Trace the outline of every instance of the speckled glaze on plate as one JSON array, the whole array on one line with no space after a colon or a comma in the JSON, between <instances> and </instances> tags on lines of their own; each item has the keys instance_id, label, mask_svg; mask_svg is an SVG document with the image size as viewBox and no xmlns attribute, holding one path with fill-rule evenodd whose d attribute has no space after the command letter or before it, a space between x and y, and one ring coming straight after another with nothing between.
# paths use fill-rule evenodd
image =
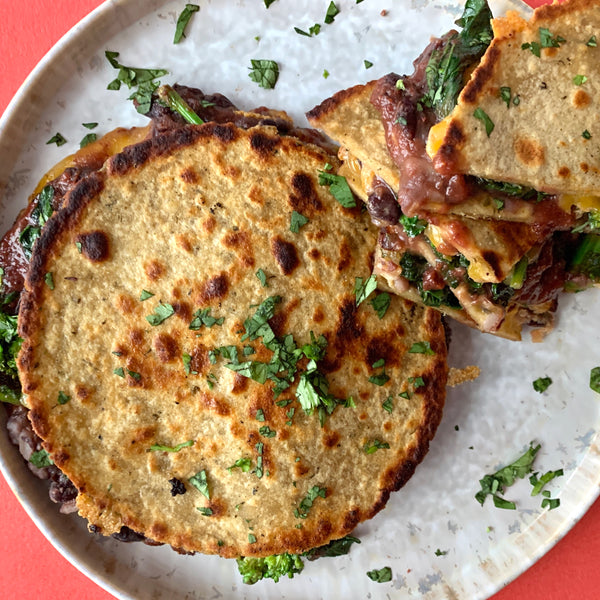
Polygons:
<instances>
[{"instance_id":1,"label":"speckled glaze on plate","mask_svg":"<svg viewBox=\"0 0 600 600\"><path fill-rule=\"evenodd\" d=\"M48 498L44 484L32 477L6 436L0 436L1 469L24 508L59 551L79 569L118 598L194 600L214 598L364 598L485 599L535 561L571 527L597 497L600 481L600 397L589 389L589 370L598 364L594 352L600 345L600 333L592 326L600 298L596 290L562 298L557 326L543 344L513 343L454 326L450 353L452 366L479 365L483 374L477 381L449 391L443 422L428 454L411 480L375 519L356 528L361 541L348 556L309 563L301 575L275 583L268 580L249 587L242 584L234 561L204 556L180 556L168 548L121 543L87 534L84 522L75 515L62 516ZM322 24L328 2L278 0L267 10L259 0L199 0L200 11L193 16L186 39L177 46L171 44L176 18L184 3L153 0L109 0L64 37L29 77L0 121L0 227L6 231L41 175L67 153L75 151L87 130L80 124L97 120L99 134L118 126L145 123L126 99L128 90L105 90L116 74L103 57L106 49L120 52L121 63L142 67L164 67L171 72L162 81L184 83L227 95L242 108L264 105L287 111L301 124L304 112L339 89L382 76L391 70L404 74L431 35L444 34L461 11L461 2L405 0L395 2L339 0L340 13L331 25ZM479 478L518 457L533 439L543 445L534 465L539 472L563 468L565 473L548 486L562 504L554 511L541 510L539 497L531 498L529 482L520 480L505 496L517 502L517 511L498 510L488 501L482 508L474 498ZM275 90L262 90L247 77L251 58L266 58L278 61L281 71ZM366 571L391 565L393 581L380 585L367 578ZM548 375L554 382L543 395L533 391L532 380ZM495 15L513 7L527 12L525 5L507 1L491 3ZM58 148L44 143L58 130L68 139L68 145ZM311 38L295 34L294 26L306 30L320 21L321 34Z\"/></svg>"}]
</instances>

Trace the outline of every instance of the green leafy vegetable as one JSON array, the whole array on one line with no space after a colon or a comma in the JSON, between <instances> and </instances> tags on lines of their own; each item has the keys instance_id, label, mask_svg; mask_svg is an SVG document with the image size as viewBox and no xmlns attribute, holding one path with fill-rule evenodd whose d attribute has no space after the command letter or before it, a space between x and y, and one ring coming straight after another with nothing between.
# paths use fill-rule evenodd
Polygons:
<instances>
[{"instance_id":1,"label":"green leafy vegetable","mask_svg":"<svg viewBox=\"0 0 600 600\"><path fill-rule=\"evenodd\" d=\"M38 468L43 468L48 467L54 464L49 454L45 449L41 449L41 450L33 452L29 458L29 462Z\"/></svg>"},{"instance_id":2,"label":"green leafy vegetable","mask_svg":"<svg viewBox=\"0 0 600 600\"><path fill-rule=\"evenodd\" d=\"M326 24L330 24L334 22L334 18L340 13L340 11L333 1L331 1L327 9L324 21Z\"/></svg>"},{"instance_id":3,"label":"green leafy vegetable","mask_svg":"<svg viewBox=\"0 0 600 600\"><path fill-rule=\"evenodd\" d=\"M435 352L431 349L430 342L426 341L422 342L417 342L413 343L413 344L409 350L409 353L415 353L429 355L435 355Z\"/></svg>"},{"instance_id":4,"label":"green leafy vegetable","mask_svg":"<svg viewBox=\"0 0 600 600\"><path fill-rule=\"evenodd\" d=\"M47 145L52 144L56 144L56 146L61 146L67 143L67 141L61 133L57 132L56 134L49 139L46 143Z\"/></svg>"},{"instance_id":5,"label":"green leafy vegetable","mask_svg":"<svg viewBox=\"0 0 600 600\"><path fill-rule=\"evenodd\" d=\"M373 581L379 583L383 583L388 582L392 580L392 571L390 567L387 566L380 569L375 569L367 572L367 576Z\"/></svg>"},{"instance_id":6,"label":"green leafy vegetable","mask_svg":"<svg viewBox=\"0 0 600 600\"><path fill-rule=\"evenodd\" d=\"M400 217L399 221L402 226L409 237L416 237L424 232L427 226L427 221L421 219L416 215L412 217L408 217L404 214Z\"/></svg>"},{"instance_id":7,"label":"green leafy vegetable","mask_svg":"<svg viewBox=\"0 0 600 600\"><path fill-rule=\"evenodd\" d=\"M600 235L589 233L582 236L578 246L571 261L570 270L576 273L583 274L593 281L600 281Z\"/></svg>"},{"instance_id":8,"label":"green leafy vegetable","mask_svg":"<svg viewBox=\"0 0 600 600\"><path fill-rule=\"evenodd\" d=\"M319 185L325 185L329 186L330 192L339 203L345 208L354 208L356 205L356 200L349 186L345 177L324 171L318 171L318 181Z\"/></svg>"},{"instance_id":9,"label":"green leafy vegetable","mask_svg":"<svg viewBox=\"0 0 600 600\"><path fill-rule=\"evenodd\" d=\"M158 451L174 453L178 452L184 448L189 447L194 445L194 440L189 440L179 444L173 447L164 445L155 444L151 445L149 451Z\"/></svg>"},{"instance_id":10,"label":"green leafy vegetable","mask_svg":"<svg viewBox=\"0 0 600 600\"><path fill-rule=\"evenodd\" d=\"M90 133L86 135L85 135L80 142L80 148L83 148L93 142L97 140L98 137L96 133Z\"/></svg>"},{"instance_id":11,"label":"green leafy vegetable","mask_svg":"<svg viewBox=\"0 0 600 600\"><path fill-rule=\"evenodd\" d=\"M265 578L272 579L277 583L281 577L286 575L291 579L296 574L302 572L304 565L303 561L298 555L285 553L285 554L276 555L260 558L243 557L236 559L239 572L243 578L244 584L253 584Z\"/></svg>"},{"instance_id":12,"label":"green leafy vegetable","mask_svg":"<svg viewBox=\"0 0 600 600\"><path fill-rule=\"evenodd\" d=\"M378 293L374 298L369 301L369 303L373 308L378 315L379 319L383 319L390 305L391 299L390 295L386 292Z\"/></svg>"},{"instance_id":13,"label":"green leafy vegetable","mask_svg":"<svg viewBox=\"0 0 600 600\"><path fill-rule=\"evenodd\" d=\"M175 112L182 116L187 123L194 124L203 124L204 122L174 88L168 85L161 85L156 92L159 101Z\"/></svg>"},{"instance_id":14,"label":"green leafy vegetable","mask_svg":"<svg viewBox=\"0 0 600 600\"><path fill-rule=\"evenodd\" d=\"M234 464L227 468L230 473L234 468L238 468L242 470L242 472L246 473L250 471L252 464L252 460L249 458L239 458Z\"/></svg>"},{"instance_id":15,"label":"green leafy vegetable","mask_svg":"<svg viewBox=\"0 0 600 600\"><path fill-rule=\"evenodd\" d=\"M273 89L275 86L279 76L279 68L277 63L273 60L261 59L251 59L251 64L249 76L251 80L257 83L261 87L267 89Z\"/></svg>"},{"instance_id":16,"label":"green leafy vegetable","mask_svg":"<svg viewBox=\"0 0 600 600\"><path fill-rule=\"evenodd\" d=\"M539 378L533 381L533 387L536 392L543 393L552 383L552 379L549 377L542 377L544 378Z\"/></svg>"},{"instance_id":17,"label":"green leafy vegetable","mask_svg":"<svg viewBox=\"0 0 600 600\"><path fill-rule=\"evenodd\" d=\"M57 399L57 401L59 405L63 405L67 403L71 400L71 397L62 391L59 391Z\"/></svg>"},{"instance_id":18,"label":"green leafy vegetable","mask_svg":"<svg viewBox=\"0 0 600 600\"><path fill-rule=\"evenodd\" d=\"M192 16L195 12L199 11L199 6L194 4L186 4L183 10L177 19L176 28L174 36L173 43L176 44L180 42L183 37L185 37L185 30Z\"/></svg>"},{"instance_id":19,"label":"green leafy vegetable","mask_svg":"<svg viewBox=\"0 0 600 600\"><path fill-rule=\"evenodd\" d=\"M151 326L156 326L160 324L173 315L175 311L172 305L167 303L160 302L155 308L153 314L146 316L146 319Z\"/></svg>"},{"instance_id":20,"label":"green leafy vegetable","mask_svg":"<svg viewBox=\"0 0 600 600\"><path fill-rule=\"evenodd\" d=\"M0 402L16 405L21 405L21 394L5 384L0 384Z\"/></svg>"},{"instance_id":21,"label":"green leafy vegetable","mask_svg":"<svg viewBox=\"0 0 600 600\"><path fill-rule=\"evenodd\" d=\"M306 519L308 516L309 512L312 507L315 500L319 497L324 498L326 497L327 489L315 485L309 490L308 494L304 497L300 503L298 508L294 510L294 514L297 518Z\"/></svg>"},{"instance_id":22,"label":"green leafy vegetable","mask_svg":"<svg viewBox=\"0 0 600 600\"><path fill-rule=\"evenodd\" d=\"M117 59L120 53L112 51L105 51L105 56L112 67L118 70L118 75L106 88L110 90L119 90L124 83L130 89L137 88L129 98L134 100L137 104L136 109L140 114L146 114L150 109L153 93L161 84L155 80L169 73L164 69L143 69L122 65Z\"/></svg>"},{"instance_id":23,"label":"green leafy vegetable","mask_svg":"<svg viewBox=\"0 0 600 600\"><path fill-rule=\"evenodd\" d=\"M264 287L268 287L267 277L265 273L262 269L258 269L256 273L255 273L257 278L258 278L263 288Z\"/></svg>"},{"instance_id":24,"label":"green leafy vegetable","mask_svg":"<svg viewBox=\"0 0 600 600\"><path fill-rule=\"evenodd\" d=\"M307 224L309 221L309 219L300 213L294 210L291 216L290 227L290 231L294 233L298 233L300 228Z\"/></svg>"},{"instance_id":25,"label":"green leafy vegetable","mask_svg":"<svg viewBox=\"0 0 600 600\"><path fill-rule=\"evenodd\" d=\"M600 367L593 367L590 372L590 378L589 385L592 390L600 394Z\"/></svg>"},{"instance_id":26,"label":"green leafy vegetable","mask_svg":"<svg viewBox=\"0 0 600 600\"><path fill-rule=\"evenodd\" d=\"M210 314L212 309L210 308L201 309L197 310L193 315L194 317L189 326L189 329L194 330L199 330L203 326L210 328L216 325L221 326L224 321L224 317L216 318Z\"/></svg>"},{"instance_id":27,"label":"green leafy vegetable","mask_svg":"<svg viewBox=\"0 0 600 600\"><path fill-rule=\"evenodd\" d=\"M538 478L537 473L532 474L529 479L530 482L533 487L531 492L531 496L535 496L541 493L546 484L556 478L564 475L563 469L560 469L552 471L548 471Z\"/></svg>"},{"instance_id":28,"label":"green leafy vegetable","mask_svg":"<svg viewBox=\"0 0 600 600\"><path fill-rule=\"evenodd\" d=\"M199 491L208 499L210 499L210 495L209 488L207 480L207 475L205 470L201 470L187 480Z\"/></svg>"},{"instance_id":29,"label":"green leafy vegetable","mask_svg":"<svg viewBox=\"0 0 600 600\"><path fill-rule=\"evenodd\" d=\"M319 558L330 557L336 557L348 554L353 543L361 544L359 539L350 535L348 535L340 539L334 540L323 546L312 549L303 554L308 560L315 560Z\"/></svg>"},{"instance_id":30,"label":"green leafy vegetable","mask_svg":"<svg viewBox=\"0 0 600 600\"><path fill-rule=\"evenodd\" d=\"M484 110L479 107L473 113L474 117L482 121L485 127L487 137L490 136L495 126L493 122Z\"/></svg>"},{"instance_id":31,"label":"green leafy vegetable","mask_svg":"<svg viewBox=\"0 0 600 600\"><path fill-rule=\"evenodd\" d=\"M389 443L376 439L370 442L366 442L363 447L363 451L367 454L372 454L381 449L389 449L390 447Z\"/></svg>"},{"instance_id":32,"label":"green leafy vegetable","mask_svg":"<svg viewBox=\"0 0 600 600\"><path fill-rule=\"evenodd\" d=\"M485 475L480 481L481 490L474 496L483 507L487 495L492 495L495 507L506 509L516 509L515 503L502 498L505 488L511 486L517 478L524 479L532 470L532 465L536 456L542 445L533 446L531 442L529 448L521 457L512 463L492 474Z\"/></svg>"},{"instance_id":33,"label":"green leafy vegetable","mask_svg":"<svg viewBox=\"0 0 600 600\"><path fill-rule=\"evenodd\" d=\"M375 274L371 274L364 282L362 277L356 277L355 282L354 289L356 304L358 306L364 301L376 290L377 286L377 278Z\"/></svg>"}]
</instances>

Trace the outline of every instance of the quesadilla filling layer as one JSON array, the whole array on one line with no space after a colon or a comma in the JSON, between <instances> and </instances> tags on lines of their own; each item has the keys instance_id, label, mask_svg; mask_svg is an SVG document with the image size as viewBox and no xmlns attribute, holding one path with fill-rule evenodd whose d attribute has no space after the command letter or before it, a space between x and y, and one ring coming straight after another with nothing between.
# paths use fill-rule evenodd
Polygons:
<instances>
[{"instance_id":1,"label":"quesadilla filling layer","mask_svg":"<svg viewBox=\"0 0 600 600\"><path fill-rule=\"evenodd\" d=\"M485 0L468 1L462 18L456 22L461 28L432 41L414 63L414 74L401 77L394 72L362 88L371 91L370 102L379 113L387 149L397 169L397 187L382 179L382 171L367 152L361 154L360 139L350 134L353 150L343 146L338 156L344 161L342 171L355 191L366 203L373 221L382 228L377 249L375 272L384 277L394 291L434 307L473 327L512 339L519 339L522 326L526 324L538 329L533 338L539 340L552 326L557 297L561 290L580 290L598 282L598 238L593 233L599 214L579 201L575 207L570 196L538 191L530 187L435 168L432 158L445 136L447 119L455 106L462 89L493 39L491 14ZM344 103L361 103L359 86L335 95L308 114L310 121L334 137L342 132L338 126L330 130L334 112Z\"/></svg>"}]
</instances>

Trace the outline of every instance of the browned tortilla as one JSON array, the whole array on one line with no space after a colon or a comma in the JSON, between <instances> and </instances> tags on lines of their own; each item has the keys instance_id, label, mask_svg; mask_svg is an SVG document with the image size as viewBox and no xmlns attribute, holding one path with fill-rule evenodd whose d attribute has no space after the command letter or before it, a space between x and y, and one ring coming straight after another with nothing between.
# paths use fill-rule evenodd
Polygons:
<instances>
[{"instance_id":1,"label":"browned tortilla","mask_svg":"<svg viewBox=\"0 0 600 600\"><path fill-rule=\"evenodd\" d=\"M318 181L318 171L338 161L321 149L261 126L244 131L232 125L207 124L182 128L134 146L111 159L103 170L86 178L69 194L66 207L51 218L35 248L18 321L24 342L17 362L32 423L51 457L78 488L78 511L106 536L126 526L154 540L182 549L234 557L300 552L345 535L384 507L391 492L403 486L424 456L441 417L447 371L445 337L439 313L395 297L381 319L367 300L356 306L355 279L370 277L377 232L360 208L344 209ZM321 425L318 412L307 414L296 397L297 384L310 367L307 357L300 359L294 383L276 396L272 379L263 384L227 368L234 346L240 362L269 363L273 357L262 336L243 338L248 321L268 297L280 297L268 326L279 341L300 348L323 335L327 342L325 358L315 363L337 405ZM200 309L223 321L189 328ZM309 220L295 232L289 229L294 210ZM154 326L147 318L164 310L173 312Z\"/></svg>"},{"instance_id":2,"label":"browned tortilla","mask_svg":"<svg viewBox=\"0 0 600 600\"><path fill-rule=\"evenodd\" d=\"M529 23L514 13L493 21L495 37L477 69L460 95L458 104L448 119L446 133L434 159L435 167L443 171L466 173L497 180L514 182L547 192L581 195L600 195L600 152L597 147L600 136L600 79L599 75L600 49L595 42L600 30L600 2L596 0L569 0L560 5L556 4L537 9ZM539 58L526 44L541 44L540 29L549 31L558 46L538 48ZM473 114L479 109L488 116L494 127L488 136L483 122ZM501 89L510 98L507 103L501 97Z\"/></svg>"}]
</instances>

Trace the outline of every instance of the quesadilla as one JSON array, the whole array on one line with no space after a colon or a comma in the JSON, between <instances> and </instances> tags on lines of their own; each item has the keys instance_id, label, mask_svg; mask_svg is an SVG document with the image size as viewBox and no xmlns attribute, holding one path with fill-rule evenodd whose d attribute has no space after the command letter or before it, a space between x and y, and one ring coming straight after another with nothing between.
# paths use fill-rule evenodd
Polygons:
<instances>
[{"instance_id":1,"label":"quesadilla","mask_svg":"<svg viewBox=\"0 0 600 600\"><path fill-rule=\"evenodd\" d=\"M520 339L522 326L526 324L546 330L552 322L552 313L555 307L555 289L547 285L547 293L532 295L531 281L539 281L541 274L563 263L559 259L547 261L555 253L552 232L540 225L532 228L528 223L465 217L449 211L421 211L417 216L407 217L399 204L396 190L401 187L401 176L387 148L383 123L378 112L369 100L379 82L372 81L337 93L306 114L310 123L341 144L339 155L343 162L340 170L354 191L365 203L374 223L381 228L375 262L375 273L386 281L388 288L412 300L427 304L470 326L511 339ZM537 203L523 203L530 219L540 210ZM473 198L469 201L476 207L478 199Z\"/></svg>"},{"instance_id":2,"label":"quesadilla","mask_svg":"<svg viewBox=\"0 0 600 600\"><path fill-rule=\"evenodd\" d=\"M319 173L334 176L338 161L323 149L263 125L244 129L231 124L209 123L172 129L126 149L77 183L45 225L33 247L18 319L23 343L17 362L30 418L50 457L77 487L77 507L93 530L109 536L126 528L186 552L213 553L228 557L299 553L342 536L384 507L391 492L402 487L423 457L441 417L447 371L445 333L438 313L393 296L373 295L372 254L378 233L358 207L342 207L319 181Z\"/></svg>"}]
</instances>

